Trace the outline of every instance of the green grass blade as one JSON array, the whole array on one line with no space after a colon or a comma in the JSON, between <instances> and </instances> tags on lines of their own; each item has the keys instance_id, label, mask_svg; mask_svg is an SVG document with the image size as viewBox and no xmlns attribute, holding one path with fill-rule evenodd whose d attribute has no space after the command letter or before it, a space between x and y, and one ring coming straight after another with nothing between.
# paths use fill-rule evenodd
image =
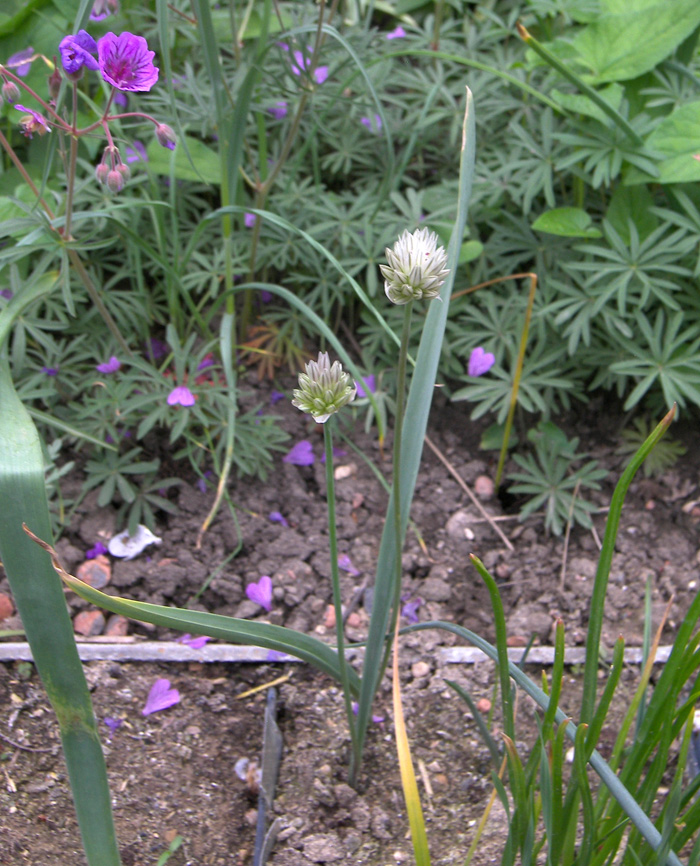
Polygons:
<instances>
[{"instance_id":1,"label":"green grass blade","mask_svg":"<svg viewBox=\"0 0 700 866\"><path fill-rule=\"evenodd\" d=\"M645 459L669 427L675 413L675 405L660 422L633 457L619 480L612 497L589 608L590 615L586 645L586 657L580 718L581 722L588 723L592 720L595 710L597 679L597 661L599 657L600 640L604 607L608 581L624 500L631 481Z\"/></svg>"},{"instance_id":2,"label":"green grass blade","mask_svg":"<svg viewBox=\"0 0 700 866\"><path fill-rule=\"evenodd\" d=\"M52 538L45 490L42 452L36 429L15 391L5 362L0 362L0 554L36 665L57 718L85 853L90 866L119 866L120 860L112 817L110 796L104 760L89 692L78 655L61 585L44 554L27 538L22 529L23 521L32 524L45 538Z\"/></svg>"},{"instance_id":3,"label":"green grass blade","mask_svg":"<svg viewBox=\"0 0 700 866\"><path fill-rule=\"evenodd\" d=\"M264 623L252 622L223 615L140 602L104 594L66 572L62 567L52 548L32 533L36 542L50 554L54 567L66 585L82 598L102 609L134 619L181 631L199 634L239 644L252 645L289 654L303 660L341 682L337 651L317 639L285 627ZM350 667L348 671L349 684L354 694L359 691L359 677Z\"/></svg>"},{"instance_id":4,"label":"green grass blade","mask_svg":"<svg viewBox=\"0 0 700 866\"><path fill-rule=\"evenodd\" d=\"M430 307L420 345L407 403L402 444L401 512L404 534L408 519L418 472L443 339L452 287L465 226L475 160L475 119L471 93L468 88L463 133L458 210L457 217L448 249L448 266L451 272L443 287L442 300L433 302ZM397 549L394 528L394 506L390 498L382 537L374 587L373 606L363 669L362 685L358 714L358 737L362 745L371 714L371 706L381 675L385 652L384 647L395 591L396 557L401 557L401 551Z\"/></svg>"}]
</instances>

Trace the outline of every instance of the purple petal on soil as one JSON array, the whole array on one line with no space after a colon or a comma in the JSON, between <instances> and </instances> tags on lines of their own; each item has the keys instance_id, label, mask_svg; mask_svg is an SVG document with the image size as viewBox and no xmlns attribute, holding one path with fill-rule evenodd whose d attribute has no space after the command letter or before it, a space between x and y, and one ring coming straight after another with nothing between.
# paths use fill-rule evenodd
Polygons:
<instances>
[{"instance_id":1,"label":"purple petal on soil","mask_svg":"<svg viewBox=\"0 0 700 866\"><path fill-rule=\"evenodd\" d=\"M176 642L184 644L194 650L202 648L211 638L207 636L201 636L193 637L188 633L186 633L176 640Z\"/></svg>"},{"instance_id":2,"label":"purple petal on soil","mask_svg":"<svg viewBox=\"0 0 700 866\"><path fill-rule=\"evenodd\" d=\"M180 695L178 690L170 688L170 681L163 678L156 680L149 693L148 698L142 712L143 715L148 715L168 708L180 702Z\"/></svg>"},{"instance_id":3,"label":"purple petal on soil","mask_svg":"<svg viewBox=\"0 0 700 866\"><path fill-rule=\"evenodd\" d=\"M489 371L495 362L495 358L494 354L487 352L481 347L476 347L471 353L468 365L468 374L475 377L480 376Z\"/></svg>"},{"instance_id":4,"label":"purple petal on soil","mask_svg":"<svg viewBox=\"0 0 700 866\"><path fill-rule=\"evenodd\" d=\"M104 723L110 730L113 735L123 723L122 719L107 716L103 719Z\"/></svg>"},{"instance_id":5,"label":"purple petal on soil","mask_svg":"<svg viewBox=\"0 0 700 866\"><path fill-rule=\"evenodd\" d=\"M361 572L356 569L353 564L350 558L347 554L342 554L338 556L338 567L342 570L354 576L358 576Z\"/></svg>"},{"instance_id":6,"label":"purple petal on soil","mask_svg":"<svg viewBox=\"0 0 700 866\"><path fill-rule=\"evenodd\" d=\"M285 517L278 511L272 511L268 516L269 521L274 523L278 523L286 527L290 526Z\"/></svg>"},{"instance_id":7,"label":"purple petal on soil","mask_svg":"<svg viewBox=\"0 0 700 866\"><path fill-rule=\"evenodd\" d=\"M285 394L276 390L272 390L270 397L270 403L273 405L285 398Z\"/></svg>"},{"instance_id":8,"label":"purple petal on soil","mask_svg":"<svg viewBox=\"0 0 700 866\"><path fill-rule=\"evenodd\" d=\"M276 662L281 660L286 657L286 653L274 650L268 650L266 657L266 662Z\"/></svg>"},{"instance_id":9,"label":"purple petal on soil","mask_svg":"<svg viewBox=\"0 0 700 866\"><path fill-rule=\"evenodd\" d=\"M263 575L257 583L253 582L246 587L246 594L250 600L263 607L266 611L270 612L272 605L272 579L267 575Z\"/></svg>"},{"instance_id":10,"label":"purple petal on soil","mask_svg":"<svg viewBox=\"0 0 700 866\"><path fill-rule=\"evenodd\" d=\"M373 723L381 723L385 720L384 716L372 715L371 719ZM352 711L354 715L357 715L359 711L359 704L356 702L352 702Z\"/></svg>"},{"instance_id":11,"label":"purple petal on soil","mask_svg":"<svg viewBox=\"0 0 700 866\"><path fill-rule=\"evenodd\" d=\"M108 548L99 541L97 541L93 548L89 549L85 554L85 559L87 560L96 558L98 556L103 555L108 553Z\"/></svg>"},{"instance_id":12,"label":"purple petal on soil","mask_svg":"<svg viewBox=\"0 0 700 866\"><path fill-rule=\"evenodd\" d=\"M374 374L370 374L369 376L363 377L361 382L355 381L355 385L357 390L356 397L359 399L367 397L369 393L375 394L376 390L376 378Z\"/></svg>"},{"instance_id":13,"label":"purple petal on soil","mask_svg":"<svg viewBox=\"0 0 700 866\"><path fill-rule=\"evenodd\" d=\"M291 450L282 458L284 462L299 466L308 466L313 464L315 459L313 452L313 446L309 440L302 440L293 446Z\"/></svg>"},{"instance_id":14,"label":"purple petal on soil","mask_svg":"<svg viewBox=\"0 0 700 866\"><path fill-rule=\"evenodd\" d=\"M413 599L407 599L406 602L401 609L401 615L406 618L409 623L418 623L418 618L417 611L423 601L420 597Z\"/></svg>"},{"instance_id":15,"label":"purple petal on soil","mask_svg":"<svg viewBox=\"0 0 700 866\"><path fill-rule=\"evenodd\" d=\"M347 452L345 450L338 448L334 446L332 449L333 459L337 458L347 456ZM325 450L321 457L321 463L325 465L326 459Z\"/></svg>"}]
</instances>

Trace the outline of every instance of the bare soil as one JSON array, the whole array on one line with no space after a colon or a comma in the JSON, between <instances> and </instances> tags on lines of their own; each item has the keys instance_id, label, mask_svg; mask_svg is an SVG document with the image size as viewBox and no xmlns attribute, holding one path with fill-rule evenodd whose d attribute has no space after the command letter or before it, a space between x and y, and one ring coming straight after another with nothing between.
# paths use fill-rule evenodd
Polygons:
<instances>
[{"instance_id":1,"label":"bare soil","mask_svg":"<svg viewBox=\"0 0 700 866\"><path fill-rule=\"evenodd\" d=\"M239 698L247 689L290 675L278 688L284 750L274 810L280 829L271 865L349 862L374 866L413 862L394 749L389 680L383 684L375 712L385 720L373 725L358 791L347 786L348 742L340 693L333 682L301 665L151 664L92 662L85 666L104 740L124 866L154 866L175 835L185 842L168 862L173 866L218 866L252 863L256 797L233 770L239 758L260 759L265 693ZM156 530L163 541L130 562L113 560L107 592L163 604L186 606L282 624L333 641L328 611L331 597L322 441L315 426L284 400L270 408L293 438L311 440L318 460L307 468L282 463L280 454L266 483L238 480L229 488L235 511L222 509L198 549L195 541L214 494L187 482L177 490L178 514L163 517ZM606 513L595 516L596 534L575 527L564 559L564 540L545 535L541 516L519 523L494 495L480 501L512 543L511 551L482 517L442 461L426 447L403 561L405 599L419 600L418 620L449 620L493 638L489 599L467 558L474 551L499 580L512 644L550 643L553 623L562 618L570 647L585 641L589 600ZM491 664L442 666L437 649L457 643L453 636L432 630L402 639L401 664L407 722L416 764L422 767L422 791L434 864L462 862L491 792L489 757L466 707L444 682L446 676L461 683L477 699L494 699ZM634 481L625 507L610 578L603 638L608 647L621 633L629 646L641 644L646 580L651 578L654 626L673 598L662 642L668 643L700 585L700 464L696 428L689 422L674 426L672 435L685 443L689 452L661 479ZM0 667L0 864L84 865L53 714L33 667L16 661ZM336 458L339 545L359 574L341 573L344 602L358 601L346 631L350 641L363 639L372 592L359 593L366 579L371 587L387 495L368 465L340 441L345 454ZM438 399L428 435L463 482L479 489L495 470L495 455L477 448L484 424L469 422L467 408ZM620 418L598 403L569 421L568 433L582 437L581 447L611 471L601 491L591 497L604 509L624 462L618 454ZM90 496L57 546L67 568L75 574L89 548L119 531L113 509L98 509ZM496 805L474 863L498 862L505 835L505 815ZM140 714L152 683L166 676L181 693L180 704L146 717ZM351 439L390 477L390 441L381 450L373 432L365 434L358 419ZM245 596L245 586L265 573L273 578L273 606L269 615ZM177 635L131 623L132 640L173 640ZM629 668L619 690L621 712L637 673ZM523 731L533 730L532 709L524 699L519 710ZM572 672L567 700L575 717L576 678ZM74 616L88 608L79 598L67 598ZM103 718L121 718L121 728L111 733ZM269 521L274 511L281 512L289 526ZM255 399L268 399L267 385L261 385Z\"/></svg>"}]
</instances>

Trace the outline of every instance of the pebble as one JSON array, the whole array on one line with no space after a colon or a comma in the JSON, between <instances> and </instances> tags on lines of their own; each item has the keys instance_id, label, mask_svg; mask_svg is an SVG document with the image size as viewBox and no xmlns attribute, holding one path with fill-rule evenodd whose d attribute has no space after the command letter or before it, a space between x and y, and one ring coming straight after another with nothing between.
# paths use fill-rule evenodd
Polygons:
<instances>
[{"instance_id":1,"label":"pebble","mask_svg":"<svg viewBox=\"0 0 700 866\"><path fill-rule=\"evenodd\" d=\"M414 663L411 667L412 676L416 679L428 676L431 671L430 664L424 661L419 661Z\"/></svg>"},{"instance_id":2,"label":"pebble","mask_svg":"<svg viewBox=\"0 0 700 866\"><path fill-rule=\"evenodd\" d=\"M128 634L129 622L126 618L120 615L113 615L108 618L105 630L105 635L116 636L125 636Z\"/></svg>"},{"instance_id":3,"label":"pebble","mask_svg":"<svg viewBox=\"0 0 700 866\"><path fill-rule=\"evenodd\" d=\"M305 839L303 849L305 857L313 862L318 863L334 862L340 860L346 859L346 853L338 837L332 834L317 834L319 835L310 836Z\"/></svg>"},{"instance_id":4,"label":"pebble","mask_svg":"<svg viewBox=\"0 0 700 866\"><path fill-rule=\"evenodd\" d=\"M93 636L101 634L105 625L105 619L102 613L97 610L91 610L89 611L83 611L75 616L73 622L73 626L75 633L85 636Z\"/></svg>"},{"instance_id":5,"label":"pebble","mask_svg":"<svg viewBox=\"0 0 700 866\"><path fill-rule=\"evenodd\" d=\"M492 704L490 700L486 698L481 698L476 702L476 707L479 712L483 714L490 712Z\"/></svg>"},{"instance_id":6,"label":"pebble","mask_svg":"<svg viewBox=\"0 0 700 866\"><path fill-rule=\"evenodd\" d=\"M93 559L83 562L79 567L76 574L78 578L96 589L102 589L111 581L111 567L110 562L105 555L99 555Z\"/></svg>"},{"instance_id":7,"label":"pebble","mask_svg":"<svg viewBox=\"0 0 700 866\"><path fill-rule=\"evenodd\" d=\"M5 593L0 593L0 621L6 619L12 615L14 611L13 603L9 595Z\"/></svg>"},{"instance_id":8,"label":"pebble","mask_svg":"<svg viewBox=\"0 0 700 866\"><path fill-rule=\"evenodd\" d=\"M487 500L493 497L495 489L494 483L492 479L485 475L479 475L474 482L474 491L478 498L483 500Z\"/></svg>"}]
</instances>

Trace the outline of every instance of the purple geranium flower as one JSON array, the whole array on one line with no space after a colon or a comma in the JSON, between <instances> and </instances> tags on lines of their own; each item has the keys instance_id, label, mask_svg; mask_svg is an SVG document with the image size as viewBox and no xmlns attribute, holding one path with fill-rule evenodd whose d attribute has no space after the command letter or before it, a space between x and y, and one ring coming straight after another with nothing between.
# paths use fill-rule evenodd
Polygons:
<instances>
[{"instance_id":1,"label":"purple geranium flower","mask_svg":"<svg viewBox=\"0 0 700 866\"><path fill-rule=\"evenodd\" d=\"M354 576L359 576L361 572L355 568L350 558L347 554L342 554L338 556L338 567L344 571Z\"/></svg>"},{"instance_id":2,"label":"purple geranium flower","mask_svg":"<svg viewBox=\"0 0 700 866\"><path fill-rule=\"evenodd\" d=\"M356 391L356 398L365 398L370 393L374 394L376 391L376 378L374 374L362 378L361 382L355 381Z\"/></svg>"},{"instance_id":3,"label":"purple geranium flower","mask_svg":"<svg viewBox=\"0 0 700 866\"><path fill-rule=\"evenodd\" d=\"M158 80L159 69L153 65L154 52L148 50L147 42L143 37L124 32L117 36L110 31L98 40L97 45L100 72L105 80L121 91L149 91Z\"/></svg>"},{"instance_id":4,"label":"purple geranium flower","mask_svg":"<svg viewBox=\"0 0 700 866\"><path fill-rule=\"evenodd\" d=\"M244 213L244 223L246 228L250 228L254 227L256 220L256 215L248 212Z\"/></svg>"},{"instance_id":5,"label":"purple geranium flower","mask_svg":"<svg viewBox=\"0 0 700 866\"><path fill-rule=\"evenodd\" d=\"M170 707L180 702L180 695L178 689L171 689L169 679L157 679L150 691L145 705L142 711L142 715L148 715Z\"/></svg>"},{"instance_id":6,"label":"purple geranium flower","mask_svg":"<svg viewBox=\"0 0 700 866\"><path fill-rule=\"evenodd\" d=\"M267 612L271 612L272 602L272 579L267 575L263 575L257 583L253 582L247 585L246 590L246 594L250 600L264 608Z\"/></svg>"},{"instance_id":7,"label":"purple geranium flower","mask_svg":"<svg viewBox=\"0 0 700 866\"><path fill-rule=\"evenodd\" d=\"M401 25L398 25L395 29L391 31L386 34L386 39L391 40L406 37L407 34Z\"/></svg>"},{"instance_id":8,"label":"purple geranium flower","mask_svg":"<svg viewBox=\"0 0 700 866\"><path fill-rule=\"evenodd\" d=\"M286 527L290 526L285 517L278 511L272 511L268 516L269 521L274 523L278 523Z\"/></svg>"},{"instance_id":9,"label":"purple geranium flower","mask_svg":"<svg viewBox=\"0 0 700 866\"><path fill-rule=\"evenodd\" d=\"M108 553L108 548L99 541L97 541L93 548L89 549L85 554L85 559L87 560L96 558L98 556Z\"/></svg>"},{"instance_id":10,"label":"purple geranium flower","mask_svg":"<svg viewBox=\"0 0 700 866\"><path fill-rule=\"evenodd\" d=\"M190 389L185 386L177 386L172 390L167 399L168 405L173 406L178 404L187 407L193 406L195 403L195 397L190 390Z\"/></svg>"},{"instance_id":11,"label":"purple geranium flower","mask_svg":"<svg viewBox=\"0 0 700 866\"><path fill-rule=\"evenodd\" d=\"M35 53L33 47L30 46L14 54L9 58L6 64L9 68L14 68L17 75L21 77L26 77L30 70L32 61Z\"/></svg>"},{"instance_id":12,"label":"purple geranium flower","mask_svg":"<svg viewBox=\"0 0 700 866\"><path fill-rule=\"evenodd\" d=\"M312 61L312 56L305 56L302 51L297 50L292 53L293 58L292 71L295 75L300 76L310 68ZM313 75L315 82L322 85L328 77L328 66L319 66L313 71Z\"/></svg>"},{"instance_id":13,"label":"purple geranium flower","mask_svg":"<svg viewBox=\"0 0 700 866\"><path fill-rule=\"evenodd\" d=\"M141 160L147 163L148 159L146 148L143 143L137 140L134 140L133 147L129 146L125 146L125 158L127 163L130 163ZM117 94L118 97L123 94Z\"/></svg>"},{"instance_id":14,"label":"purple geranium flower","mask_svg":"<svg viewBox=\"0 0 700 866\"><path fill-rule=\"evenodd\" d=\"M26 112L26 115L21 118L19 122L24 135L31 139L36 131L40 136L51 131L47 120L38 112L19 104L15 104L15 109Z\"/></svg>"},{"instance_id":15,"label":"purple geranium flower","mask_svg":"<svg viewBox=\"0 0 700 866\"><path fill-rule=\"evenodd\" d=\"M308 466L313 464L315 459L311 442L307 440L302 440L293 446L291 450L283 457L283 462L299 466Z\"/></svg>"},{"instance_id":16,"label":"purple geranium flower","mask_svg":"<svg viewBox=\"0 0 700 866\"><path fill-rule=\"evenodd\" d=\"M92 55L97 52L97 42L84 30L80 30L78 34L65 36L58 45L64 70L70 75L80 72L83 66L96 71L99 67L97 60Z\"/></svg>"},{"instance_id":17,"label":"purple geranium flower","mask_svg":"<svg viewBox=\"0 0 700 866\"><path fill-rule=\"evenodd\" d=\"M481 347L476 347L471 353L468 365L468 374L475 377L480 376L489 371L495 362L495 358L494 354L487 352Z\"/></svg>"},{"instance_id":18,"label":"purple geranium flower","mask_svg":"<svg viewBox=\"0 0 700 866\"><path fill-rule=\"evenodd\" d=\"M105 374L109 374L117 372L121 368L121 363L116 356L112 355L108 361L97 365L96 368L98 372Z\"/></svg>"},{"instance_id":19,"label":"purple geranium flower","mask_svg":"<svg viewBox=\"0 0 700 866\"><path fill-rule=\"evenodd\" d=\"M118 14L119 10L119 0L96 0L93 4L89 19L92 21L98 22L103 20L111 14Z\"/></svg>"},{"instance_id":20,"label":"purple geranium flower","mask_svg":"<svg viewBox=\"0 0 700 866\"><path fill-rule=\"evenodd\" d=\"M366 127L370 132L377 134L381 131L382 127L382 123L380 115L375 113L373 118L367 117L362 117L360 121L362 125Z\"/></svg>"},{"instance_id":21,"label":"purple geranium flower","mask_svg":"<svg viewBox=\"0 0 700 866\"><path fill-rule=\"evenodd\" d=\"M288 113L288 105L286 101L277 101L272 107L268 108L268 112L277 120L283 119Z\"/></svg>"},{"instance_id":22,"label":"purple geranium flower","mask_svg":"<svg viewBox=\"0 0 700 866\"><path fill-rule=\"evenodd\" d=\"M204 647L211 638L207 636L200 636L194 637L188 633L186 633L179 637L176 642L184 644L195 650Z\"/></svg>"}]
</instances>

